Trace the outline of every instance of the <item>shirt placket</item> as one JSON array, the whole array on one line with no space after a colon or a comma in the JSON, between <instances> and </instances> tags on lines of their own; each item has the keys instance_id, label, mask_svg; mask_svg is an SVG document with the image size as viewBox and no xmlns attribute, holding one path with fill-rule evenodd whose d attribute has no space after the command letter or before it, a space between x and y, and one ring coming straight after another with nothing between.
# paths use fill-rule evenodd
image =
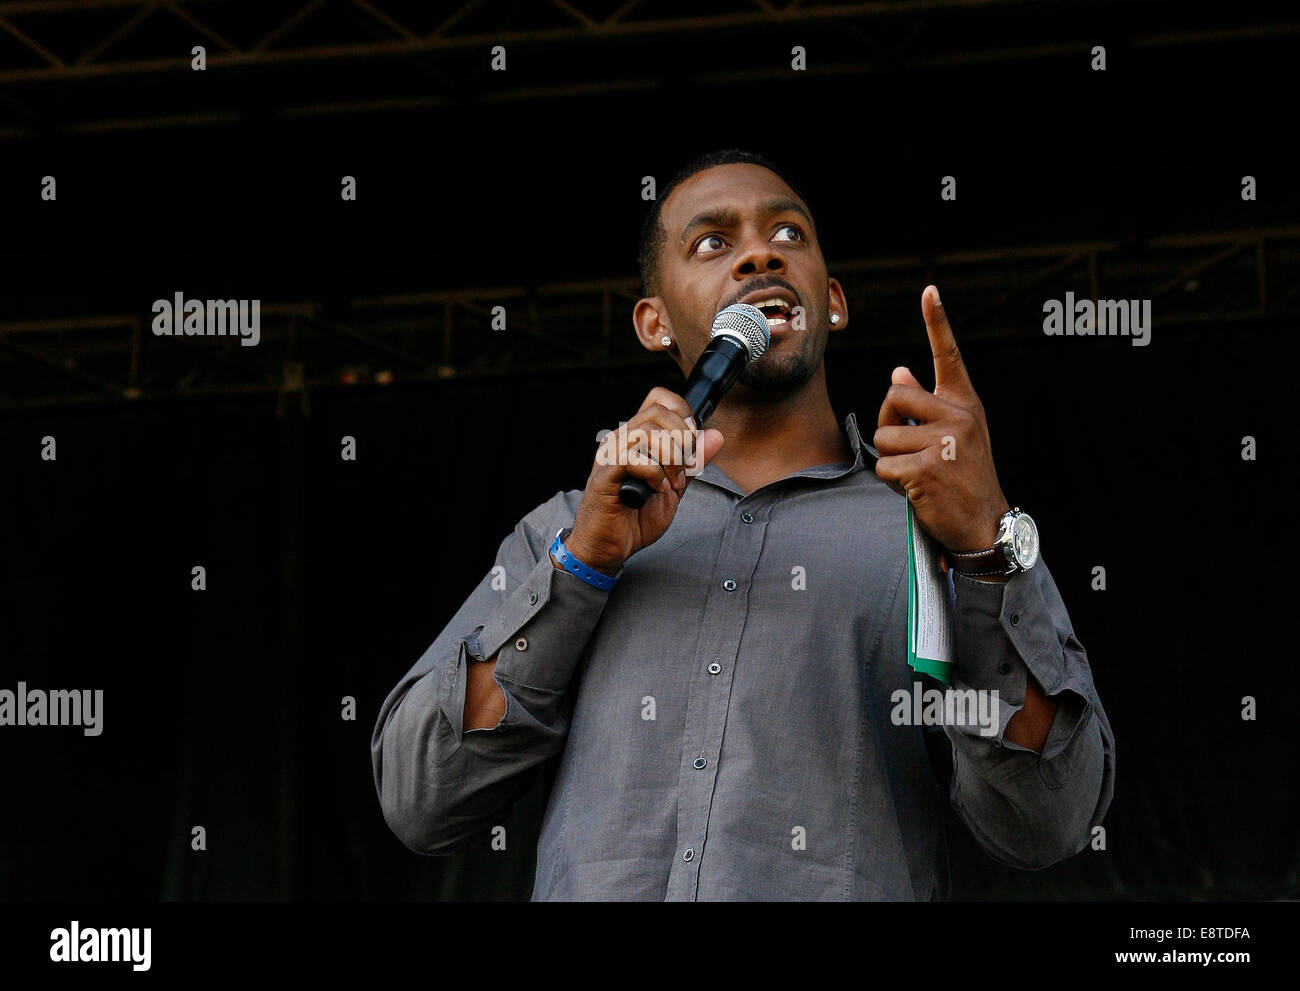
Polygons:
<instances>
[{"instance_id":1,"label":"shirt placket","mask_svg":"<svg viewBox=\"0 0 1300 991\"><path fill-rule=\"evenodd\" d=\"M762 548L771 498L767 495L756 501L746 497L733 502L728 523L708 587L699 645L692 659L694 670L688 703L679 774L677 844L666 896L668 900L695 900L715 791L719 757L726 723L740 641L748 613L749 591Z\"/></svg>"}]
</instances>

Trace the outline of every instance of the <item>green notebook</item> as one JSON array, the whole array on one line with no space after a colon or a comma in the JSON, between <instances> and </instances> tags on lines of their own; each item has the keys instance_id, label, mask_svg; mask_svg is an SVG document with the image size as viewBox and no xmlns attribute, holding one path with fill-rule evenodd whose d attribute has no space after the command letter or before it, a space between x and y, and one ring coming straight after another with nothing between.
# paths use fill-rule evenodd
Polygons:
<instances>
[{"instance_id":1,"label":"green notebook","mask_svg":"<svg viewBox=\"0 0 1300 991\"><path fill-rule=\"evenodd\" d=\"M907 530L909 589L908 612L908 663L916 671L930 675L944 684L951 684L951 671L954 655L953 605L947 576L940 566L938 546L914 520L911 501L907 505Z\"/></svg>"}]
</instances>

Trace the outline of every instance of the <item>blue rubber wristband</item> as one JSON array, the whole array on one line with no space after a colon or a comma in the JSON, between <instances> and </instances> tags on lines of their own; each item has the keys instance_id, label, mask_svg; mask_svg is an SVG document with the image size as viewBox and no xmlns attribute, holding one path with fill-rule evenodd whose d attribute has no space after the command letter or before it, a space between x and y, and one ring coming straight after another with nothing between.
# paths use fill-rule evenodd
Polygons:
<instances>
[{"instance_id":1,"label":"blue rubber wristband","mask_svg":"<svg viewBox=\"0 0 1300 991\"><path fill-rule=\"evenodd\" d=\"M618 580L618 576L608 576L589 567L568 551L562 540L570 533L572 528L560 528L550 548L550 552L563 569L596 588L605 591L612 589Z\"/></svg>"}]
</instances>

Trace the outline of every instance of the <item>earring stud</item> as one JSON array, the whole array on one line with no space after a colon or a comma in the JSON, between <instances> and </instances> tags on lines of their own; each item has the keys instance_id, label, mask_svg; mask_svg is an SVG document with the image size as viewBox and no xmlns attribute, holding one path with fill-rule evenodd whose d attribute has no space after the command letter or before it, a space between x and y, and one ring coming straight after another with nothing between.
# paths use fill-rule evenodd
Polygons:
<instances>
[{"instance_id":1,"label":"earring stud","mask_svg":"<svg viewBox=\"0 0 1300 991\"><path fill-rule=\"evenodd\" d=\"M672 344L672 338L666 335L661 338L661 344L665 347L670 347Z\"/></svg>"},{"instance_id":2,"label":"earring stud","mask_svg":"<svg viewBox=\"0 0 1300 991\"><path fill-rule=\"evenodd\" d=\"M838 324L841 319L840 315L837 313L832 313L830 316L830 322L833 324Z\"/></svg>"}]
</instances>

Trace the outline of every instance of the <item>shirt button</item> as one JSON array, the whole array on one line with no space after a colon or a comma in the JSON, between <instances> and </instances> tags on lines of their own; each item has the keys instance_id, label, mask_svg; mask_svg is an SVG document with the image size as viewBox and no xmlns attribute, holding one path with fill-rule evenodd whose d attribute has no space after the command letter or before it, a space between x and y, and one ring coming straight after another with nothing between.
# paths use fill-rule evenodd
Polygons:
<instances>
[{"instance_id":1,"label":"shirt button","mask_svg":"<svg viewBox=\"0 0 1300 991\"><path fill-rule=\"evenodd\" d=\"M744 512L741 517L743 523L748 524L752 523L754 518L750 512Z\"/></svg>"},{"instance_id":2,"label":"shirt button","mask_svg":"<svg viewBox=\"0 0 1300 991\"><path fill-rule=\"evenodd\" d=\"M1010 618L1010 622L1013 627L1018 626L1020 619L1019 613L1013 613Z\"/></svg>"},{"instance_id":3,"label":"shirt button","mask_svg":"<svg viewBox=\"0 0 1300 991\"><path fill-rule=\"evenodd\" d=\"M535 590L529 589L528 600L530 605L537 603L538 596Z\"/></svg>"},{"instance_id":4,"label":"shirt button","mask_svg":"<svg viewBox=\"0 0 1300 991\"><path fill-rule=\"evenodd\" d=\"M702 757L695 759L693 766L697 769L704 769L707 765L707 760Z\"/></svg>"},{"instance_id":5,"label":"shirt button","mask_svg":"<svg viewBox=\"0 0 1300 991\"><path fill-rule=\"evenodd\" d=\"M1012 669L1011 663L1005 662L1000 665L999 669L999 673L1005 675L1010 673Z\"/></svg>"},{"instance_id":6,"label":"shirt button","mask_svg":"<svg viewBox=\"0 0 1300 991\"><path fill-rule=\"evenodd\" d=\"M689 848L682 854L684 862L691 862L694 858L695 852L693 848Z\"/></svg>"},{"instance_id":7,"label":"shirt button","mask_svg":"<svg viewBox=\"0 0 1300 991\"><path fill-rule=\"evenodd\" d=\"M516 649L521 652L526 650L528 646L528 640L524 637L519 637L515 642Z\"/></svg>"},{"instance_id":8,"label":"shirt button","mask_svg":"<svg viewBox=\"0 0 1300 991\"><path fill-rule=\"evenodd\" d=\"M720 673L721 669L721 664L714 662L707 667L708 672L712 675L716 675Z\"/></svg>"},{"instance_id":9,"label":"shirt button","mask_svg":"<svg viewBox=\"0 0 1300 991\"><path fill-rule=\"evenodd\" d=\"M726 590L731 591L735 590L738 584L732 579L727 579L723 582L723 586Z\"/></svg>"}]
</instances>

